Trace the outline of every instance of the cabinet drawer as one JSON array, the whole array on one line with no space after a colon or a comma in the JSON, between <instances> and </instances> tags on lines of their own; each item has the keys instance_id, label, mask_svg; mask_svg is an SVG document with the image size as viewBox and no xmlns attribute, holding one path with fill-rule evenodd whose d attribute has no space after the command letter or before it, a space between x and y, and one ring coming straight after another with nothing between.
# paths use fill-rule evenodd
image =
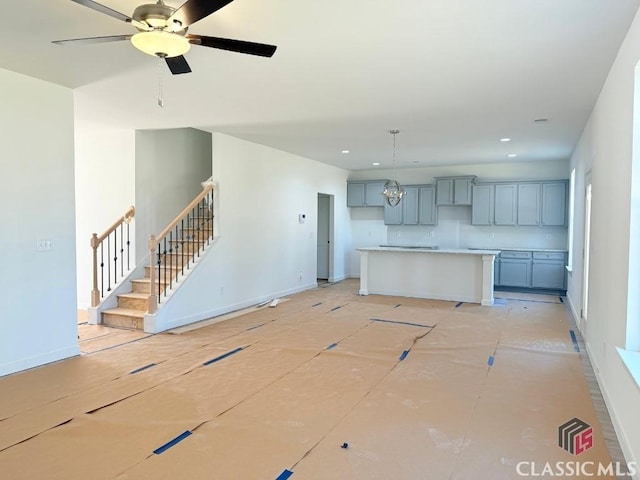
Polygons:
<instances>
[{"instance_id":1,"label":"cabinet drawer","mask_svg":"<svg viewBox=\"0 0 640 480\"><path fill-rule=\"evenodd\" d=\"M532 253L527 251L528 252L514 251L502 251L500 255L500 258L516 259L531 259L532 257Z\"/></svg>"},{"instance_id":2,"label":"cabinet drawer","mask_svg":"<svg viewBox=\"0 0 640 480\"><path fill-rule=\"evenodd\" d=\"M566 255L562 252L533 252L533 259L549 260L553 260L564 261Z\"/></svg>"}]
</instances>

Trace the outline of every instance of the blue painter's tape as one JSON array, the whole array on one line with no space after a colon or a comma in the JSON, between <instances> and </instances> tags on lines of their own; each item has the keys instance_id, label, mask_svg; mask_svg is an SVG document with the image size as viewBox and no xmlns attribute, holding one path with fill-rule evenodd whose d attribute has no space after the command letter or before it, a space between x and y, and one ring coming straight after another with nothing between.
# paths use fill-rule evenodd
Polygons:
<instances>
[{"instance_id":1,"label":"blue painter's tape","mask_svg":"<svg viewBox=\"0 0 640 480\"><path fill-rule=\"evenodd\" d=\"M489 366L492 366L494 363L494 356L492 355L490 355L488 359L488 362L487 362Z\"/></svg>"},{"instance_id":2,"label":"blue painter's tape","mask_svg":"<svg viewBox=\"0 0 640 480\"><path fill-rule=\"evenodd\" d=\"M155 362L150 364L145 366L137 369L128 373L131 375L136 374L156 366Z\"/></svg>"},{"instance_id":3,"label":"blue painter's tape","mask_svg":"<svg viewBox=\"0 0 640 480\"><path fill-rule=\"evenodd\" d=\"M212 359L202 364L206 366L224 359L244 349L240 347L234 350Z\"/></svg>"},{"instance_id":4,"label":"blue painter's tape","mask_svg":"<svg viewBox=\"0 0 640 480\"><path fill-rule=\"evenodd\" d=\"M182 441L192 434L192 432L190 431L186 431L180 435L164 445L153 451L154 454L159 455L163 453L170 448L174 446Z\"/></svg>"},{"instance_id":5,"label":"blue painter's tape","mask_svg":"<svg viewBox=\"0 0 640 480\"><path fill-rule=\"evenodd\" d=\"M564 303L564 301L562 297L560 296L558 297L560 301L560 303Z\"/></svg>"},{"instance_id":6,"label":"blue painter's tape","mask_svg":"<svg viewBox=\"0 0 640 480\"><path fill-rule=\"evenodd\" d=\"M293 474L293 472L285 469L276 479L277 480L286 480L292 476Z\"/></svg>"},{"instance_id":7,"label":"blue painter's tape","mask_svg":"<svg viewBox=\"0 0 640 480\"><path fill-rule=\"evenodd\" d=\"M334 343L332 344L327 347L326 346L326 350L330 350L336 347L337 347L338 343Z\"/></svg>"},{"instance_id":8,"label":"blue painter's tape","mask_svg":"<svg viewBox=\"0 0 640 480\"><path fill-rule=\"evenodd\" d=\"M318 302L320 303L317 303L313 305L312 304L312 308L322 305L323 302Z\"/></svg>"},{"instance_id":9,"label":"blue painter's tape","mask_svg":"<svg viewBox=\"0 0 640 480\"><path fill-rule=\"evenodd\" d=\"M401 305L402 304L398 304L394 306L394 309L400 307Z\"/></svg>"},{"instance_id":10,"label":"blue painter's tape","mask_svg":"<svg viewBox=\"0 0 640 480\"><path fill-rule=\"evenodd\" d=\"M460 306L464 304L464 302L460 302L456 304L455 307L455 308L459 308Z\"/></svg>"},{"instance_id":11,"label":"blue painter's tape","mask_svg":"<svg viewBox=\"0 0 640 480\"><path fill-rule=\"evenodd\" d=\"M403 361L408 356L409 352L409 350L405 350L401 355L399 358L399 361Z\"/></svg>"},{"instance_id":12,"label":"blue painter's tape","mask_svg":"<svg viewBox=\"0 0 640 480\"><path fill-rule=\"evenodd\" d=\"M577 352L580 352L580 350L576 335L574 331L572 330L570 330L570 335L574 346L574 350Z\"/></svg>"},{"instance_id":13,"label":"blue painter's tape","mask_svg":"<svg viewBox=\"0 0 640 480\"><path fill-rule=\"evenodd\" d=\"M341 308L342 308L342 306L338 306L333 308L332 307L331 311L335 311Z\"/></svg>"},{"instance_id":14,"label":"blue painter's tape","mask_svg":"<svg viewBox=\"0 0 640 480\"><path fill-rule=\"evenodd\" d=\"M261 327L265 325L264 323L262 324L247 328L246 331L249 331L254 330Z\"/></svg>"},{"instance_id":15,"label":"blue painter's tape","mask_svg":"<svg viewBox=\"0 0 640 480\"><path fill-rule=\"evenodd\" d=\"M425 328L434 328L433 326L429 325L424 325L415 323L399 321L388 320L375 318L372 318L371 321L376 322L387 323L404 325L420 327Z\"/></svg>"}]
</instances>

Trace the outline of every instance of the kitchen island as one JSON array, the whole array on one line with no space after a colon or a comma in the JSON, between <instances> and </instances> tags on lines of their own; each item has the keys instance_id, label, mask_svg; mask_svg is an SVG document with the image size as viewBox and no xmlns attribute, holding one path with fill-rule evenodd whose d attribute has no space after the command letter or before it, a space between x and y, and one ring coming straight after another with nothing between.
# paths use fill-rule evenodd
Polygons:
<instances>
[{"instance_id":1,"label":"kitchen island","mask_svg":"<svg viewBox=\"0 0 640 480\"><path fill-rule=\"evenodd\" d=\"M379 294L475 303L479 303L484 306L491 306L494 302L493 290L494 280L494 261L500 250L442 249L423 247L381 246L357 249L360 255L360 295Z\"/></svg>"}]
</instances>

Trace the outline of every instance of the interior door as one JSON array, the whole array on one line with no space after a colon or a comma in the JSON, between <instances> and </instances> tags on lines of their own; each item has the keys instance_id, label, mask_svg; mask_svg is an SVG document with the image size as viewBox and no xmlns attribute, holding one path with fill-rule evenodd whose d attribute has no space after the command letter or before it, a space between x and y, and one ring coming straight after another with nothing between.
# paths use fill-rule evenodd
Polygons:
<instances>
[{"instance_id":1,"label":"interior door","mask_svg":"<svg viewBox=\"0 0 640 480\"><path fill-rule=\"evenodd\" d=\"M328 195L318 194L317 231L317 279L328 280L329 276L329 263L330 241L330 199Z\"/></svg>"}]
</instances>

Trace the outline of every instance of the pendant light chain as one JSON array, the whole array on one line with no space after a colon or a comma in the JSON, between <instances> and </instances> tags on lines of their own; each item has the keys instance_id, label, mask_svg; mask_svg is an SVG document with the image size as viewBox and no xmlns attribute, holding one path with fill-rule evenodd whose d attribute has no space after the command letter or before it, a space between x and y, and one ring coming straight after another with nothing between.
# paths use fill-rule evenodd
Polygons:
<instances>
[{"instance_id":1,"label":"pendant light chain","mask_svg":"<svg viewBox=\"0 0 640 480\"><path fill-rule=\"evenodd\" d=\"M159 68L158 73L158 105L162 108L164 107L164 103L163 80L164 66L165 62L163 58L159 56L159 60L158 65Z\"/></svg>"},{"instance_id":2,"label":"pendant light chain","mask_svg":"<svg viewBox=\"0 0 640 480\"><path fill-rule=\"evenodd\" d=\"M397 206L400 202L405 193L404 188L397 180L388 180L385 185L383 194L388 204L393 207ZM393 176L395 179L396 173L396 136L400 131L395 129L389 131L393 136Z\"/></svg>"}]
</instances>

